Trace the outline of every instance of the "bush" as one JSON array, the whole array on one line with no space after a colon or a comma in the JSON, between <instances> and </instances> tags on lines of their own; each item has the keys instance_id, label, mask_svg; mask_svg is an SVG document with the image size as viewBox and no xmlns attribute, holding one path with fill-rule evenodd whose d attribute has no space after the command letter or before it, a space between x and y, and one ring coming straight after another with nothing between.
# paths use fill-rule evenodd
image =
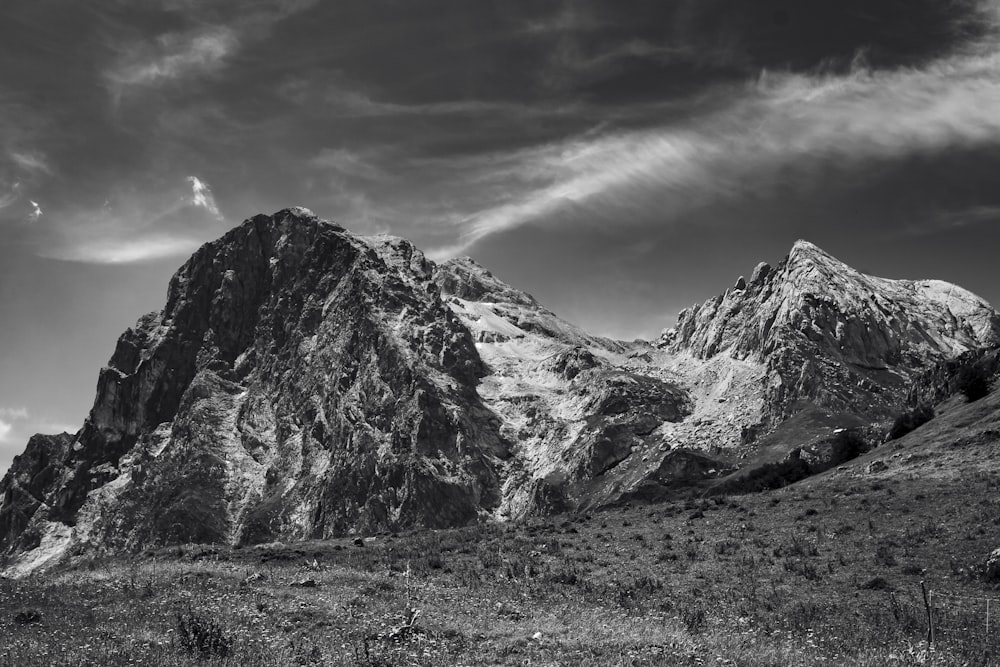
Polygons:
<instances>
[{"instance_id":1,"label":"bush","mask_svg":"<svg viewBox=\"0 0 1000 667\"><path fill-rule=\"evenodd\" d=\"M980 364L973 364L962 369L959 374L957 385L958 391L964 395L968 402L974 402L986 396L991 390L991 380L990 373L984 365Z\"/></svg>"},{"instance_id":2,"label":"bush","mask_svg":"<svg viewBox=\"0 0 1000 667\"><path fill-rule=\"evenodd\" d=\"M926 405L921 405L899 415L894 421L889 431L887 440L894 440L900 438L931 420L935 417L935 412L932 406Z\"/></svg>"},{"instance_id":3,"label":"bush","mask_svg":"<svg viewBox=\"0 0 1000 667\"><path fill-rule=\"evenodd\" d=\"M177 614L177 622L178 638L182 647L188 651L198 653L203 657L213 657L225 658L230 654L232 646L231 638L227 637L222 628L213 620L189 611L185 614Z\"/></svg>"}]
</instances>

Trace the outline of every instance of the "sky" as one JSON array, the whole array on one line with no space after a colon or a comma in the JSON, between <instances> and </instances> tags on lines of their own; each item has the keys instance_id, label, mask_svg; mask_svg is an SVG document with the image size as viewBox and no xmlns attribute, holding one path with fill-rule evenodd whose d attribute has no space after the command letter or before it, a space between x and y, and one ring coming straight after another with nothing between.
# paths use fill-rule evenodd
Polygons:
<instances>
[{"instance_id":1,"label":"sky","mask_svg":"<svg viewBox=\"0 0 1000 667\"><path fill-rule=\"evenodd\" d=\"M77 431L92 404L99 369L109 358L118 335L141 315L164 306L168 278L193 250L254 214L301 205L360 234L391 233L409 238L436 260L467 254L564 317L599 335L648 338L674 323L678 310L719 293L762 260L776 263L803 237L862 271L888 277L949 279L1000 305L995 265L1000 229L1000 0L420 0L4 0L0 8L0 474L33 432Z\"/></svg>"}]
</instances>

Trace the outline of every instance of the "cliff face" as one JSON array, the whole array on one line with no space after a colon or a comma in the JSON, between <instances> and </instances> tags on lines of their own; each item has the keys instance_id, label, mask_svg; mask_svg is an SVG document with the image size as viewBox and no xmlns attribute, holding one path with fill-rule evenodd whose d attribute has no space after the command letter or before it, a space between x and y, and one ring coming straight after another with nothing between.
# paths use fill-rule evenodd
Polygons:
<instances>
[{"instance_id":1,"label":"cliff face","mask_svg":"<svg viewBox=\"0 0 1000 667\"><path fill-rule=\"evenodd\" d=\"M765 394L767 425L774 425L794 413L803 400L823 407L874 416L889 416L904 401L913 379L942 361L972 350L995 346L1000 340L1000 316L987 303L965 289L940 281L889 280L861 274L808 242L798 241L787 258L775 268L759 264L748 281L742 279L720 296L680 313L676 328L665 332L658 344L675 353L688 353L703 360L721 355L765 364L769 378Z\"/></svg>"},{"instance_id":2,"label":"cliff face","mask_svg":"<svg viewBox=\"0 0 1000 667\"><path fill-rule=\"evenodd\" d=\"M441 300L430 262L406 241L360 239L299 209L252 218L217 241L203 246L173 277L164 311L146 316L122 336L108 366L101 371L93 410L73 444L40 442L14 465L2 483L0 546L10 553L67 533L52 524L73 527L72 542L124 548L187 541L259 542L281 538L303 538L408 525L441 526L468 522L500 502L496 464L507 456L507 446L479 401L474 387L486 370L467 331Z\"/></svg>"},{"instance_id":3,"label":"cliff face","mask_svg":"<svg viewBox=\"0 0 1000 667\"><path fill-rule=\"evenodd\" d=\"M725 294L681 314L677 327L655 342L622 342L589 335L465 257L436 265L408 242L393 237L359 237L300 208L256 216L195 253L171 280L164 310L146 316L122 335L108 366L101 371L93 410L77 435L35 436L0 483L0 550L7 572L20 575L73 553L98 549L136 549L178 542L258 543L412 527L435 527L597 506L632 497L654 497L729 474L766 446L782 455L806 437L825 443L840 426L866 423L902 409L914 377L1000 341L1000 319L990 307L963 289L935 281L893 281L862 275L802 241L776 269L763 265Z\"/></svg>"}]
</instances>

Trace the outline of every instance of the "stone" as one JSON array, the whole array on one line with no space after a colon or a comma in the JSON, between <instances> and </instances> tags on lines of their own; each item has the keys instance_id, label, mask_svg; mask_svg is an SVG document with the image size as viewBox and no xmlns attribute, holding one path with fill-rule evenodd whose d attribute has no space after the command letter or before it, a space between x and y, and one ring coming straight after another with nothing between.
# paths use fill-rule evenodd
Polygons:
<instances>
[{"instance_id":1,"label":"stone","mask_svg":"<svg viewBox=\"0 0 1000 667\"><path fill-rule=\"evenodd\" d=\"M983 570L983 576L986 581L992 583L1000 583L1000 548L997 548L988 556L984 563Z\"/></svg>"},{"instance_id":2,"label":"stone","mask_svg":"<svg viewBox=\"0 0 1000 667\"><path fill-rule=\"evenodd\" d=\"M871 474L883 472L888 470L888 465L885 461L881 460L874 460L867 465L865 469L867 473Z\"/></svg>"}]
</instances>

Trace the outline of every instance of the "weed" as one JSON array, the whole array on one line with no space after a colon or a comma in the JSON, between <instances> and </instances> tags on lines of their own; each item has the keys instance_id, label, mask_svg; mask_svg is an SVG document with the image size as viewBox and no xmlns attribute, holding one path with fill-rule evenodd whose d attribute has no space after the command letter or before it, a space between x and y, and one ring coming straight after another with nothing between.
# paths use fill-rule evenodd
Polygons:
<instances>
[{"instance_id":1,"label":"weed","mask_svg":"<svg viewBox=\"0 0 1000 667\"><path fill-rule=\"evenodd\" d=\"M178 613L176 626L178 640L182 648L190 652L195 652L204 657L227 658L232 650L232 641L216 621L189 610L185 613Z\"/></svg>"}]
</instances>

